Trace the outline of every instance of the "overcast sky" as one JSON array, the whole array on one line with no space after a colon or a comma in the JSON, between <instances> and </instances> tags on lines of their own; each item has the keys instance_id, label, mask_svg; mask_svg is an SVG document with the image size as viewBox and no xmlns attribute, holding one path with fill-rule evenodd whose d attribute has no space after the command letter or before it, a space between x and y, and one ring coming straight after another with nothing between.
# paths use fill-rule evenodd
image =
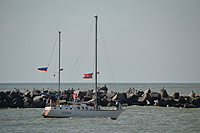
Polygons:
<instances>
[{"instance_id":1,"label":"overcast sky","mask_svg":"<svg viewBox=\"0 0 200 133\"><path fill-rule=\"evenodd\" d=\"M80 66L78 70L74 70L76 61L83 45L87 34L94 19L95 14L99 16L99 23L108 54L109 60L99 55L99 68L100 73L98 78L102 82L131 82L196 82L200 83L200 0L104 0L16 0L0 0L0 82L43 82L43 78L47 82L53 82L58 79L53 76L56 71L54 56L57 57L57 48L55 48L49 67L48 73L38 71L37 68L41 66L47 66L57 37L58 30L68 29L62 33L62 66L64 70L62 73L62 82L69 82L70 78L75 74L74 82L93 82L83 80L83 73L92 71L93 63L93 46L94 41L88 41L84 56ZM68 28L85 21L77 26L69 29ZM98 54L107 55L103 51ZM92 29L91 34L95 33ZM105 64L111 64L111 70L109 65Z\"/></svg>"}]
</instances>

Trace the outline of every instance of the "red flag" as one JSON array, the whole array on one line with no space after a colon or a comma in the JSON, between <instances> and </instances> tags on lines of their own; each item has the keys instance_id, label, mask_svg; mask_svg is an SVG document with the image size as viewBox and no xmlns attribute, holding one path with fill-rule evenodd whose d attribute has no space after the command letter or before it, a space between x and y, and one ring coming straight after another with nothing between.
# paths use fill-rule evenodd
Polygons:
<instances>
[{"instance_id":1,"label":"red flag","mask_svg":"<svg viewBox=\"0 0 200 133\"><path fill-rule=\"evenodd\" d=\"M93 73L87 73L89 74L84 74L84 77L82 78L88 79L92 79Z\"/></svg>"}]
</instances>

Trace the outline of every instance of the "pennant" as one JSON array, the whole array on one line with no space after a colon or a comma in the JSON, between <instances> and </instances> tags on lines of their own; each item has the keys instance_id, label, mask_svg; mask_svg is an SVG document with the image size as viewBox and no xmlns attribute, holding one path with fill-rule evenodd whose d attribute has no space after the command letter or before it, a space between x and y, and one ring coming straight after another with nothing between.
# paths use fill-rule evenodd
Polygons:
<instances>
[{"instance_id":1,"label":"pennant","mask_svg":"<svg viewBox=\"0 0 200 133\"><path fill-rule=\"evenodd\" d=\"M87 73L89 74L84 74L84 77L82 78L88 79L92 79L93 73Z\"/></svg>"},{"instance_id":2,"label":"pennant","mask_svg":"<svg viewBox=\"0 0 200 133\"><path fill-rule=\"evenodd\" d=\"M48 67L39 67L38 70L41 71L47 71L48 69Z\"/></svg>"}]
</instances>

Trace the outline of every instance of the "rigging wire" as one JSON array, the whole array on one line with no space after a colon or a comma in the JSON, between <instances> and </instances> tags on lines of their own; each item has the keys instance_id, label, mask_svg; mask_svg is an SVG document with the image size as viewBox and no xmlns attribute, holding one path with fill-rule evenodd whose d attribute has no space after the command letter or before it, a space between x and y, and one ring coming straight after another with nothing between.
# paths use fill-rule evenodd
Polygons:
<instances>
[{"instance_id":1,"label":"rigging wire","mask_svg":"<svg viewBox=\"0 0 200 133\"><path fill-rule=\"evenodd\" d=\"M83 60L82 57L83 59L85 51L89 38L89 37L91 33L93 27L94 21L93 21L88 32L86 36L86 38L81 49L81 52L80 52L73 68L73 70L72 70L68 79L68 82L73 81L75 81L76 78L81 64ZM110 71L111 75L111 79L112 79L114 84L115 84L115 80L111 65L110 58L109 60L108 52L105 41L103 37L103 33L100 25L99 23L100 40L102 40L103 46L103 50L107 60L108 68L109 68L108 71ZM99 66L99 62L98 64L98 72L99 72L101 68ZM94 68L94 57L93 60L93 67L91 68ZM98 55L97 59L98 57L98 61L100 57L98 53ZM101 76L101 74L98 75ZM99 81L99 78L98 79Z\"/></svg>"},{"instance_id":2,"label":"rigging wire","mask_svg":"<svg viewBox=\"0 0 200 133\"><path fill-rule=\"evenodd\" d=\"M51 53L47 67L49 68L50 63L52 58L55 47L58 39L58 36L57 36L54 44L53 49ZM43 79L43 84L46 78L47 73L46 71Z\"/></svg>"},{"instance_id":3,"label":"rigging wire","mask_svg":"<svg viewBox=\"0 0 200 133\"><path fill-rule=\"evenodd\" d=\"M58 39L58 37L57 35L56 41L55 41L53 49L49 60L48 66L49 66L51 61L54 50Z\"/></svg>"},{"instance_id":4,"label":"rigging wire","mask_svg":"<svg viewBox=\"0 0 200 133\"><path fill-rule=\"evenodd\" d=\"M74 25L63 30L60 31L63 32L71 29L83 23L92 19L94 18L92 17L90 18L89 18ZM55 50L56 45L58 38L58 36L57 36L54 44L53 49L50 56L47 67L49 68L52 58L53 54ZM43 84L45 80L47 75L47 72L46 72L43 78ZM53 79L55 82L55 76L57 72L54 70L54 79ZM57 63L57 59L56 57L56 61ZM85 43L86 45L86 40ZM56 69L56 64L55 67ZM72 72L73 74L73 71Z\"/></svg>"},{"instance_id":5,"label":"rigging wire","mask_svg":"<svg viewBox=\"0 0 200 133\"><path fill-rule=\"evenodd\" d=\"M83 59L87 44L88 44L89 37L91 34L92 29L94 22L94 20L91 25L84 41L83 45L79 54L74 65L73 69L70 74L68 81L70 82L70 78L72 82L73 81L76 79L76 78L81 64Z\"/></svg>"},{"instance_id":6,"label":"rigging wire","mask_svg":"<svg viewBox=\"0 0 200 133\"><path fill-rule=\"evenodd\" d=\"M56 55L55 61L54 72L54 76L53 81L55 81L55 78L58 72L57 71L58 67L57 69L57 64L58 60L57 62L58 58L58 50L55 51L57 51L55 55Z\"/></svg>"},{"instance_id":7,"label":"rigging wire","mask_svg":"<svg viewBox=\"0 0 200 133\"><path fill-rule=\"evenodd\" d=\"M100 36L102 40L102 42L104 46L103 49L104 47L104 52L107 58L108 66L109 66L109 70L111 74L111 77L114 83L115 84L116 84L115 81L114 75L112 69L110 60L108 55L108 51L107 50L105 41L103 37L103 33L100 25L99 23L99 27L100 31L99 29L100 33L101 36Z\"/></svg>"},{"instance_id":8,"label":"rigging wire","mask_svg":"<svg viewBox=\"0 0 200 133\"><path fill-rule=\"evenodd\" d=\"M60 32L63 32L73 28L83 23L92 19L94 18L92 17L93 18L89 18L85 20L74 25L63 30Z\"/></svg>"}]
</instances>

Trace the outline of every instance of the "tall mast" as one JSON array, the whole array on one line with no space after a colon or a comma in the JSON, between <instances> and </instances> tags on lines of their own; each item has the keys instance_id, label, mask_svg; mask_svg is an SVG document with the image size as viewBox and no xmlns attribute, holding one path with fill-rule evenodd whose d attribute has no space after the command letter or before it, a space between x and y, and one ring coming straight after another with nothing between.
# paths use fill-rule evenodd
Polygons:
<instances>
[{"instance_id":1,"label":"tall mast","mask_svg":"<svg viewBox=\"0 0 200 133\"><path fill-rule=\"evenodd\" d=\"M59 69L58 73L59 71L58 82L58 92L60 92L60 76L61 78L60 74L61 68L60 67L61 61L60 57L61 59L61 31L58 31L59 35ZM60 99L59 94L58 96L58 102Z\"/></svg>"},{"instance_id":2,"label":"tall mast","mask_svg":"<svg viewBox=\"0 0 200 133\"><path fill-rule=\"evenodd\" d=\"M96 105L95 103L96 107L95 108L97 111L98 107L98 102L97 98L98 100L97 93L97 39L98 41L97 36L97 22L98 16L95 16L95 72L94 70L95 76L95 97L96 97L95 101Z\"/></svg>"}]
</instances>

